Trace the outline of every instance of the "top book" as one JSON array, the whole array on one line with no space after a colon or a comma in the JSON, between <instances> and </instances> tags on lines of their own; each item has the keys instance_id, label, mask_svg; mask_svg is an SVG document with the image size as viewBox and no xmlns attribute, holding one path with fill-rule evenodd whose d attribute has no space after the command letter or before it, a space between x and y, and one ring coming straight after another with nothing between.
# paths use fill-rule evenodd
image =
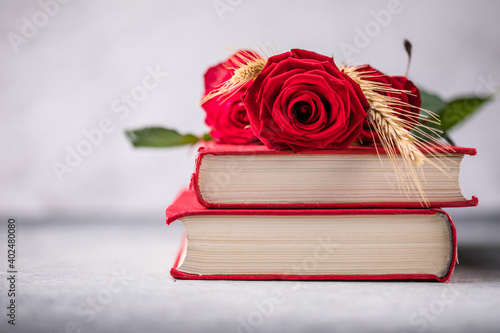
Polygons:
<instances>
[{"instance_id":1,"label":"top book","mask_svg":"<svg viewBox=\"0 0 500 333\"><path fill-rule=\"evenodd\" d=\"M477 206L477 198L466 199L461 192L459 181L460 166L464 155L476 155L476 150L472 148L455 147L439 148L439 156L428 156L430 162L417 169L407 169L401 157L390 158L382 148L357 146L339 150L319 150L295 153L288 150L271 150L261 145L225 145L208 142L205 146L199 148L196 164L196 170L192 177L191 186L196 193L200 203L209 208L352 208L386 207L403 208ZM413 181L416 177L419 181L421 188L417 189Z\"/></svg>"}]
</instances>

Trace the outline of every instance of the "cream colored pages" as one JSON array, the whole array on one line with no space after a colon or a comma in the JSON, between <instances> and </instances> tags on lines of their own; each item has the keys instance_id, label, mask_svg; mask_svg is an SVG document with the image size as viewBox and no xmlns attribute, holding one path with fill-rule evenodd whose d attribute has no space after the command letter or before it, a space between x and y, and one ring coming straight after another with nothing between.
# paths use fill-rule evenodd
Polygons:
<instances>
[{"instance_id":1,"label":"cream colored pages","mask_svg":"<svg viewBox=\"0 0 500 333\"><path fill-rule=\"evenodd\" d=\"M239 204L285 204L308 203L360 203L401 202L421 202L421 194L410 187L412 183L410 175L396 174L386 155L370 155L312 154L310 155L244 155L220 156L208 155L204 156L199 170L199 185L201 198L210 203ZM427 202L454 202L466 200L460 189L459 180L460 165L464 155L453 154L445 158L429 158L439 168L427 163L418 174ZM404 171L403 162L399 160L400 168Z\"/></svg>"},{"instance_id":2,"label":"cream colored pages","mask_svg":"<svg viewBox=\"0 0 500 333\"><path fill-rule=\"evenodd\" d=\"M452 253L451 230L448 222L444 214L424 215L407 215L349 215L283 216L239 215L193 216L180 219L186 230L188 241L186 257L178 269L186 273L197 274L284 274L301 275L306 274L353 275L390 274L432 274L440 277L446 274L451 264Z\"/></svg>"}]
</instances>

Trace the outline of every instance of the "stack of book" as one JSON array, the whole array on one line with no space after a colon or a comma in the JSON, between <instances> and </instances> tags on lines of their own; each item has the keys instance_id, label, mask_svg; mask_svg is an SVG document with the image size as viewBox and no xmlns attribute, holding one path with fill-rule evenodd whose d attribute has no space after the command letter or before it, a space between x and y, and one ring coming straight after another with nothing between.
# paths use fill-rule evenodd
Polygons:
<instances>
[{"instance_id":1,"label":"stack of book","mask_svg":"<svg viewBox=\"0 0 500 333\"><path fill-rule=\"evenodd\" d=\"M475 148L449 147L445 155L429 156L431 163L426 163L418 173L422 189L404 188L409 182L405 182L405 164L400 158L390 159L383 150L372 147L356 147L340 150L322 150L299 153L271 150L259 145L232 145L208 144L199 149L190 189L183 192L167 210L167 224L180 219L187 233L182 248L171 272L172 277L188 279L239 279L256 280L279 279L308 280L366 280L419 279L448 281L457 259L456 231L450 216L441 207L477 206L477 198L466 199L462 194L459 183L460 164L465 155L475 155Z\"/></svg>"}]
</instances>

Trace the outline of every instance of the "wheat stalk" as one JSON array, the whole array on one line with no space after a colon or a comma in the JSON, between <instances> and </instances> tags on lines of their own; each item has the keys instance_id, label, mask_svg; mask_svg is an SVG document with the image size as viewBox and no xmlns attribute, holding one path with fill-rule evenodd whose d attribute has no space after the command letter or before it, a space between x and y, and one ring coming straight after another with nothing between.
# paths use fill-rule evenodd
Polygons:
<instances>
[{"instance_id":1,"label":"wheat stalk","mask_svg":"<svg viewBox=\"0 0 500 333\"><path fill-rule=\"evenodd\" d=\"M235 71L234 72L231 78L220 86L209 93L202 98L201 103L202 104L211 99L220 96L227 98L231 97L235 93L249 82L256 79L258 75L262 72L267 62L267 58L261 56L255 53L250 53L245 51L241 51L238 53L242 58L242 62L235 57L232 59L236 66L236 67L231 69Z\"/></svg>"},{"instance_id":2,"label":"wheat stalk","mask_svg":"<svg viewBox=\"0 0 500 333\"><path fill-rule=\"evenodd\" d=\"M409 123L397 116L402 113L403 107L411 106L397 98L392 98L382 93L411 93L407 91L395 89L385 84L368 80L372 76L371 72L360 72L356 66L340 66L341 70L359 84L370 105L367 115L369 124L378 137L382 146L389 157L398 179L398 183L406 192L417 191L421 199L421 203L425 205L427 201L421 185L420 175L425 162L430 164L445 172L427 156L446 156L446 153L440 153L440 149L443 145L439 138L435 138L424 132L424 128L436 134L440 131L418 123L414 130L424 138L417 137L404 127ZM404 114L412 120L422 118L426 119L433 118L429 122L439 123L439 117L428 110L420 109L424 115L420 116ZM405 168L401 168L398 162L398 155L402 160ZM412 182L406 182L405 173L409 176ZM428 143L434 144L433 150L428 147Z\"/></svg>"},{"instance_id":3,"label":"wheat stalk","mask_svg":"<svg viewBox=\"0 0 500 333\"><path fill-rule=\"evenodd\" d=\"M392 110L380 96L380 94L374 94L374 96L369 97L371 102L371 107L368 112L368 119L375 129L379 137L381 137L383 142L390 142L397 148L402 156L413 163L417 166L422 166L424 163L426 158L424 154L420 151L415 143L415 138L409 131L404 128L400 118L396 116ZM382 101L377 101L378 98Z\"/></svg>"},{"instance_id":4,"label":"wheat stalk","mask_svg":"<svg viewBox=\"0 0 500 333\"><path fill-rule=\"evenodd\" d=\"M402 108L409 105L396 98L392 98L380 92L405 93L410 93L406 91L395 89L383 83L367 80L370 76L370 72L359 72L356 66L339 67L341 70L359 84L364 95L370 104L370 108L367 113L368 119L379 137L384 148L390 148L387 150L392 151L397 147L402 157L418 166L422 166L425 162L427 158L419 149L418 138L405 128L405 121L398 117Z\"/></svg>"},{"instance_id":5,"label":"wheat stalk","mask_svg":"<svg viewBox=\"0 0 500 333\"><path fill-rule=\"evenodd\" d=\"M245 82L246 83L254 79L261 73L267 62L267 59L258 59L248 63L243 66L236 69L234 74L230 80L231 82L237 84L241 82Z\"/></svg>"}]
</instances>

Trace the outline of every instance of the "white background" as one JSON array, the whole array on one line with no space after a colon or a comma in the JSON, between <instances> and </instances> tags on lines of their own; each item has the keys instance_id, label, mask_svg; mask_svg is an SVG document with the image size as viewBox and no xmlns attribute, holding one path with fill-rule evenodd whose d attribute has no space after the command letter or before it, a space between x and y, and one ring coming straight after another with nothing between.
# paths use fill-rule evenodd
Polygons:
<instances>
[{"instance_id":1,"label":"white background","mask_svg":"<svg viewBox=\"0 0 500 333\"><path fill-rule=\"evenodd\" d=\"M254 47L256 43L275 44L281 53L295 47L333 56L338 63L347 59L340 45L356 45L356 31L370 29L372 35L353 57L357 64L368 63L387 74L404 75L407 60L402 44L405 37L415 45L410 77L418 85L448 98L469 93L484 93L500 85L500 45L498 41L500 1L401 1L398 7L402 12L390 16L390 22L382 27L372 15L388 9L388 1L246 1L236 0L206 1L74 1L51 8L53 16L43 15L43 6L37 1L0 1L0 138L1 162L0 213L19 216L102 214L133 214L152 213L162 215L165 208L183 186L187 186L194 167L194 150L186 148L166 149L133 149L124 136L124 130L151 125L160 125L200 135L206 131L203 110L197 105L203 87L202 76L206 68L222 60L230 54L225 48ZM465 196L478 195L481 204L472 213L500 213L499 134L499 103L498 98L450 134L457 144L477 148L478 155L465 160L461 180ZM52 167L54 162L65 163L68 147L75 149L85 138L81 131L92 131L105 118L111 119L114 127L81 163L59 181ZM121 118L111 110L113 102L142 83L149 66L170 73L128 116ZM27 21L40 26L16 48L11 42L13 34L21 36ZM224 12L216 10L215 5L226 6Z\"/></svg>"}]
</instances>

